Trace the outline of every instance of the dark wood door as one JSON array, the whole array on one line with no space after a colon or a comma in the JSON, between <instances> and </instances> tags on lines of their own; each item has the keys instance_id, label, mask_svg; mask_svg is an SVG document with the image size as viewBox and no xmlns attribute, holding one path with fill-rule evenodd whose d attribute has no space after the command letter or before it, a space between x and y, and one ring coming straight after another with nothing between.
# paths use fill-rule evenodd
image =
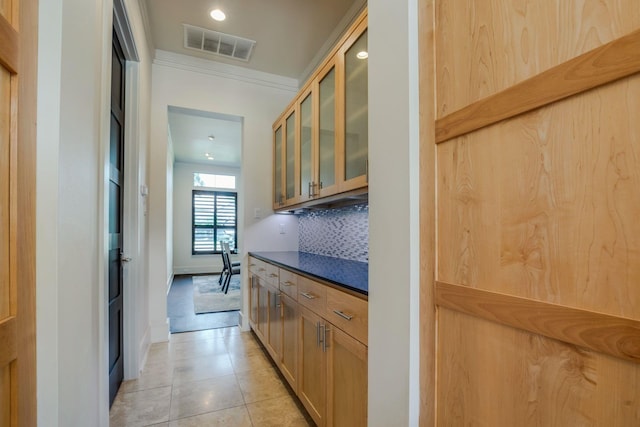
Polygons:
<instances>
[{"instance_id":1,"label":"dark wood door","mask_svg":"<svg viewBox=\"0 0 640 427\"><path fill-rule=\"evenodd\" d=\"M125 69L125 58L118 37L114 31L113 37L112 58L111 99L110 148L109 175L109 249L108 253L109 267L108 275L109 297L109 361L110 405L113 401L123 378L124 367L123 360L123 288L122 255L123 195L124 133Z\"/></svg>"},{"instance_id":2,"label":"dark wood door","mask_svg":"<svg viewBox=\"0 0 640 427\"><path fill-rule=\"evenodd\" d=\"M0 427L11 426L36 426L36 368L35 293L35 170L36 148L36 75L37 40L37 0L0 0L0 92Z\"/></svg>"}]
</instances>

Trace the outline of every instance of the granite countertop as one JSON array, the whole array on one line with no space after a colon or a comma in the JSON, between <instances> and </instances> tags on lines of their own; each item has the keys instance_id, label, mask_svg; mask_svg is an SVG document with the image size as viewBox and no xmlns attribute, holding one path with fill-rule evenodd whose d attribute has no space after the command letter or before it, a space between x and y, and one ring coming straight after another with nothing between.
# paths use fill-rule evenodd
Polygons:
<instances>
[{"instance_id":1,"label":"granite countertop","mask_svg":"<svg viewBox=\"0 0 640 427\"><path fill-rule=\"evenodd\" d=\"M364 295L368 295L368 263L364 262L354 261L302 252L290 251L292 252L249 252L249 255L257 258L300 273L349 289Z\"/></svg>"}]
</instances>

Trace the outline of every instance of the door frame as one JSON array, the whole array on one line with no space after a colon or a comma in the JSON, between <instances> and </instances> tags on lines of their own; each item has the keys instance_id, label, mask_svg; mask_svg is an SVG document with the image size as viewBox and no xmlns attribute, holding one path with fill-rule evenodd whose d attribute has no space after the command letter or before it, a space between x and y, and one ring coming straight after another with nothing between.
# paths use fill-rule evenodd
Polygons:
<instances>
[{"instance_id":1,"label":"door frame","mask_svg":"<svg viewBox=\"0 0 640 427\"><path fill-rule=\"evenodd\" d=\"M144 249L140 244L139 235L144 232L139 219L139 197L140 179L138 171L140 156L140 116L139 112L140 86L139 59L133 35L123 0L115 0L105 3L103 36L103 63L101 127L101 151L100 174L103 184L101 188L100 205L101 242L102 254L99 262L100 280L100 341L102 359L100 363L101 378L103 382L101 389L104 396L103 402L107 411L106 418L108 419L109 386L108 375L108 246L108 208L110 109L111 71L111 48L113 30L118 34L126 61L125 88L125 123L124 174L126 178L123 187L123 255L133 259L123 267L123 335L124 357L124 379L136 378L139 374L146 347L142 344L148 341L148 331L143 330L146 341L136 332L140 329L135 314L140 302L140 290L144 282L145 262Z\"/></svg>"}]
</instances>

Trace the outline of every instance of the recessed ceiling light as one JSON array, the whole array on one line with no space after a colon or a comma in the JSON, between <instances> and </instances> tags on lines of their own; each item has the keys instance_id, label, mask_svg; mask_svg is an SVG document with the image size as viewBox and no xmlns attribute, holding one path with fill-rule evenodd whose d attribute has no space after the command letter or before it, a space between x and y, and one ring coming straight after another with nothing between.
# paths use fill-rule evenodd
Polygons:
<instances>
[{"instance_id":1,"label":"recessed ceiling light","mask_svg":"<svg viewBox=\"0 0 640 427\"><path fill-rule=\"evenodd\" d=\"M224 21L226 18L226 16L224 12L219 9L215 9L210 12L210 14L211 18L217 21Z\"/></svg>"},{"instance_id":2,"label":"recessed ceiling light","mask_svg":"<svg viewBox=\"0 0 640 427\"><path fill-rule=\"evenodd\" d=\"M212 141L215 139L215 136L213 135L209 135L208 138L211 142Z\"/></svg>"},{"instance_id":3,"label":"recessed ceiling light","mask_svg":"<svg viewBox=\"0 0 640 427\"><path fill-rule=\"evenodd\" d=\"M367 59L368 57L368 52L366 51L360 51L362 52L358 52L356 56L359 59Z\"/></svg>"}]
</instances>

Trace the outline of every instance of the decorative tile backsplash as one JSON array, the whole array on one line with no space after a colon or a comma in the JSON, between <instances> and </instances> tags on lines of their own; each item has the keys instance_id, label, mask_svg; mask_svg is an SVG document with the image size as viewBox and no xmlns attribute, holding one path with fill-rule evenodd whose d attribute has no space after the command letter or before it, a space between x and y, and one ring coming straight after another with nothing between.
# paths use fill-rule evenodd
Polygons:
<instances>
[{"instance_id":1,"label":"decorative tile backsplash","mask_svg":"<svg viewBox=\"0 0 640 427\"><path fill-rule=\"evenodd\" d=\"M368 204L361 204L337 209L313 210L299 215L299 251L357 261L368 262L369 247L368 242L369 233L368 210Z\"/></svg>"}]
</instances>

